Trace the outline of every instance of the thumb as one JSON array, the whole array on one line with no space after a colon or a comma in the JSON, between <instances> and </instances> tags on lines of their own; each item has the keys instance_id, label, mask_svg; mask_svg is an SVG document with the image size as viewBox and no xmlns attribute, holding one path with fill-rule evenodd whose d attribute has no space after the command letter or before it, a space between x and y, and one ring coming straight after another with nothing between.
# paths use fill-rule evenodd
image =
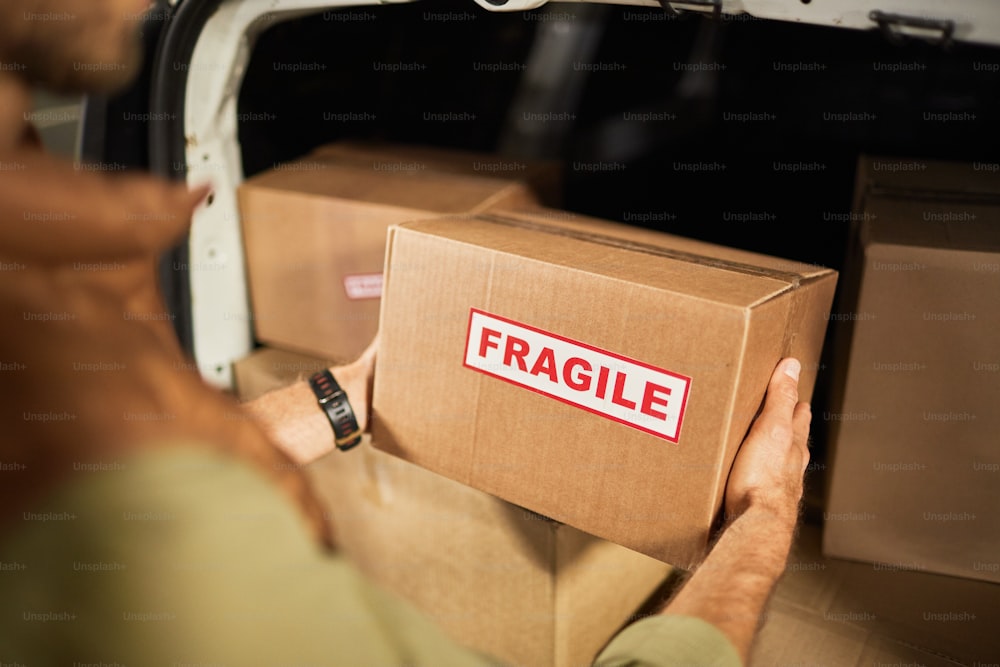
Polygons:
<instances>
[{"instance_id":1,"label":"thumb","mask_svg":"<svg viewBox=\"0 0 1000 667\"><path fill-rule=\"evenodd\" d=\"M773 372L767 388L762 410L751 428L751 433L767 439L777 444L790 444L793 436L793 416L798 400L798 380L802 364L795 358L784 358L777 366Z\"/></svg>"}]
</instances>

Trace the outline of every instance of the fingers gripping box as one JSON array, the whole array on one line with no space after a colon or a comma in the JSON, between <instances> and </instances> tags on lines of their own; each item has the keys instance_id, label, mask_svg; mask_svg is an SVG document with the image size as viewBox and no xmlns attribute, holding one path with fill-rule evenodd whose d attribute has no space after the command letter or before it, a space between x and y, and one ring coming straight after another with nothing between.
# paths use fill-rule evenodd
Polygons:
<instances>
[{"instance_id":1,"label":"fingers gripping box","mask_svg":"<svg viewBox=\"0 0 1000 667\"><path fill-rule=\"evenodd\" d=\"M835 271L644 230L542 210L418 221L392 227L389 232L380 349L373 397L373 444L385 451L543 515L672 564L689 566L701 559L721 503L731 462L762 400L770 373L780 358L791 354L803 361L802 399L810 398L836 280Z\"/></svg>"}]
</instances>

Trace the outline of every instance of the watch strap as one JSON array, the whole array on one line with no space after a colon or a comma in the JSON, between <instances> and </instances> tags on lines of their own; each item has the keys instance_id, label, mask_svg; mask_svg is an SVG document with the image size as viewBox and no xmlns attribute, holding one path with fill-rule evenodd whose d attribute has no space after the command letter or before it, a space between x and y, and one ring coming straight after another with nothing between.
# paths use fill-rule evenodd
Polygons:
<instances>
[{"instance_id":1,"label":"watch strap","mask_svg":"<svg viewBox=\"0 0 1000 667\"><path fill-rule=\"evenodd\" d=\"M348 450L359 444L362 438L362 434L353 410L346 394L337 382L329 370L323 370L312 375L309 380L309 384L320 406L328 418L333 428L336 447L342 451Z\"/></svg>"}]
</instances>

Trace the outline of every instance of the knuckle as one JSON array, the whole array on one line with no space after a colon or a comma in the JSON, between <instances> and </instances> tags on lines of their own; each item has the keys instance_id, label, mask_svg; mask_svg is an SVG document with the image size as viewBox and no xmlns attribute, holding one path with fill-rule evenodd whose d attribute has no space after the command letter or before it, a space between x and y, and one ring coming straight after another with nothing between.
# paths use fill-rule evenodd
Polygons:
<instances>
[{"instance_id":1,"label":"knuckle","mask_svg":"<svg viewBox=\"0 0 1000 667\"><path fill-rule=\"evenodd\" d=\"M776 389L777 396L784 402L794 404L798 402L798 391L795 382L790 380L788 381L782 381Z\"/></svg>"}]
</instances>

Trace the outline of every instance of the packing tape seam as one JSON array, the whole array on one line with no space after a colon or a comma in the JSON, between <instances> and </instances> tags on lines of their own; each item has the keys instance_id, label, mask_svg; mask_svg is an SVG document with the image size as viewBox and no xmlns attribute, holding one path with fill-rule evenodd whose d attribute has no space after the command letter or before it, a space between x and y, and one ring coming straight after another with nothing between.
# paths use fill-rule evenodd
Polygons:
<instances>
[{"instance_id":1,"label":"packing tape seam","mask_svg":"<svg viewBox=\"0 0 1000 667\"><path fill-rule=\"evenodd\" d=\"M708 257L694 253L668 249L633 241L627 241L599 234L558 228L547 225L490 214L475 218L483 221L576 239L581 241L613 247L628 251L663 257L701 266L720 269L747 275L770 278L787 282L794 288L798 287L804 277L797 273L764 268L729 260Z\"/></svg>"}]
</instances>

